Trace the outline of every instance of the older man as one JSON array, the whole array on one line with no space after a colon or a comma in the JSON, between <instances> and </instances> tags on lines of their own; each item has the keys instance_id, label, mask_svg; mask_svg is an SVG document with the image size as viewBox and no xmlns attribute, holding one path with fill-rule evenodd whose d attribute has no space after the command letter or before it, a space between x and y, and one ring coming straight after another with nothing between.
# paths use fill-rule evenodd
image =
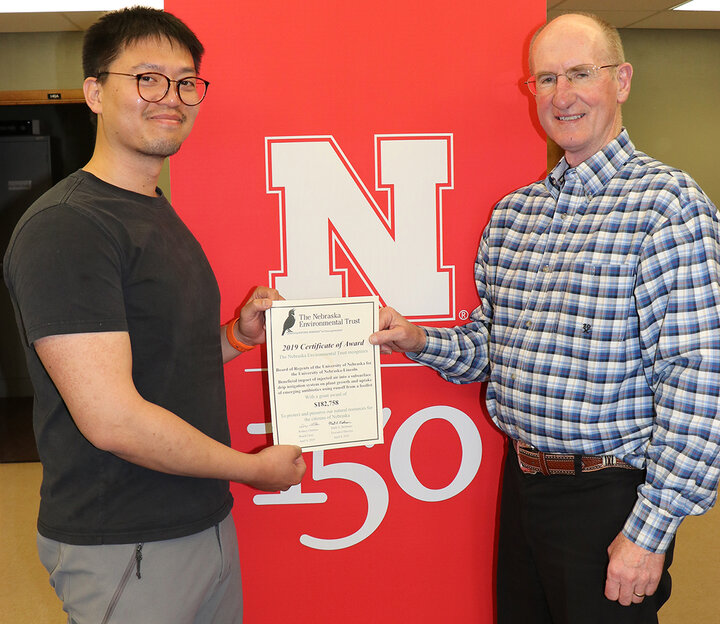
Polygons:
<instances>
[{"instance_id":1,"label":"older man","mask_svg":"<svg viewBox=\"0 0 720 624\"><path fill-rule=\"evenodd\" d=\"M511 440L504 473L498 563L498 621L502 623L604 623L657 622L657 611L670 595L669 567L675 530L686 515L703 513L714 504L719 473L720 425L720 232L717 209L690 177L637 151L622 126L621 107L629 95L633 70L625 60L617 30L592 15L574 14L561 16L540 29L531 43L529 88L534 95L542 128L564 151L564 157L547 178L508 195L496 207L482 237L474 271L480 302L468 325L452 328L423 328L412 325L388 307L382 311L381 330L370 338L385 351L404 351L454 383L489 380L487 402L490 415Z\"/></svg>"}]
</instances>

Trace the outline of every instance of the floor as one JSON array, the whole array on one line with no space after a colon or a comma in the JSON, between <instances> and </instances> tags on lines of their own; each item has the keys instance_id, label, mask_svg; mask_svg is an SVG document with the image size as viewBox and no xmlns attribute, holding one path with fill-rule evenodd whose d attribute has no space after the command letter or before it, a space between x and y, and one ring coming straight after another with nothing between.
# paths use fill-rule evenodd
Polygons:
<instances>
[{"instance_id":1,"label":"floor","mask_svg":"<svg viewBox=\"0 0 720 624\"><path fill-rule=\"evenodd\" d=\"M35 544L35 527L42 473L41 465L35 461L9 461L0 459L0 481L2 488L0 503L0 608L3 622L10 624L62 624L67 621L60 602L49 585L46 572L38 560ZM660 612L660 624L712 623L718 621L717 606L714 593L720 583L720 511L714 509L705 516L688 518L681 526L678 536L674 565L670 568L673 578L673 594L669 602ZM35 453L33 448L28 454L27 425L16 420L10 424L0 425L0 445L6 456L27 456ZM0 417L7 403L0 402Z\"/></svg>"},{"instance_id":2,"label":"floor","mask_svg":"<svg viewBox=\"0 0 720 624\"><path fill-rule=\"evenodd\" d=\"M60 602L48 582L48 575L38 559L35 543L37 510L39 502L39 490L42 472L40 464L35 462L21 463L0 463L0 481L2 488L0 499L0 561L4 562L0 567L0 604L2 608L2 621L11 624L61 624L67 621Z\"/></svg>"},{"instance_id":3,"label":"floor","mask_svg":"<svg viewBox=\"0 0 720 624\"><path fill-rule=\"evenodd\" d=\"M2 486L0 501L0 563L0 602L3 622L10 624L59 624L67 621L59 600L47 581L47 573L39 562L35 544L37 510L39 503L39 491L42 474L32 433L32 398L0 398L0 482Z\"/></svg>"}]
</instances>

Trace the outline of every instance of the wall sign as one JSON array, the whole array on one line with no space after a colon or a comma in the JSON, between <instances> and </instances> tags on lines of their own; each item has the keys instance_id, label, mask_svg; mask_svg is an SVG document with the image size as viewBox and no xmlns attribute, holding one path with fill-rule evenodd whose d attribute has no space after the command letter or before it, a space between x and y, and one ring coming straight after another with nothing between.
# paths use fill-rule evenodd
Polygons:
<instances>
[{"instance_id":1,"label":"wall sign","mask_svg":"<svg viewBox=\"0 0 720 624\"><path fill-rule=\"evenodd\" d=\"M534 104L522 88L530 36L545 19L545 2L525 0L494 7L492 14L479 2L427 3L405 0L331 3L319 0L267 2L219 0L208 7L190 0L168 0L165 6L194 28L208 50L199 74L213 83L190 138L170 163L174 206L205 247L222 289L224 321L229 320L254 284L272 284L289 299L373 294L418 322L439 325L462 323L478 302L473 282L473 264L479 238L493 205L506 193L545 174L545 143L534 116ZM308 471L303 483L284 493L267 494L234 485L245 597L245 621L250 624L291 620L301 623L493 622L493 564L499 479L504 443L486 415L482 385L453 386L400 355L382 356L384 445L307 453ZM262 351L257 349L236 359L225 369L233 446L246 451L268 444L269 407Z\"/></svg>"}]
</instances>

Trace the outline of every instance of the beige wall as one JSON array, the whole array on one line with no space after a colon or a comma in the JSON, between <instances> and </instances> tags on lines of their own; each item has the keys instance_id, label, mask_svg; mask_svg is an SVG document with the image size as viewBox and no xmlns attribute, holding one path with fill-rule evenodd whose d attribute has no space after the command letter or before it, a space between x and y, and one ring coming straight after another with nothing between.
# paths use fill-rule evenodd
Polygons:
<instances>
[{"instance_id":1,"label":"beige wall","mask_svg":"<svg viewBox=\"0 0 720 624\"><path fill-rule=\"evenodd\" d=\"M630 98L624 107L624 122L637 148L662 161L685 170L700 184L716 205L720 205L720 168L718 164L717 151L720 139L720 30L659 30L625 29L621 31L626 53L626 59L635 67Z\"/></svg>"},{"instance_id":2,"label":"beige wall","mask_svg":"<svg viewBox=\"0 0 720 624\"><path fill-rule=\"evenodd\" d=\"M0 33L0 83L2 90L67 89L82 88L83 76L81 60L82 33L71 32L49 33Z\"/></svg>"},{"instance_id":3,"label":"beige wall","mask_svg":"<svg viewBox=\"0 0 720 624\"><path fill-rule=\"evenodd\" d=\"M636 147L662 161L685 170L700 184L716 205L720 205L720 166L716 155L720 139L720 30L659 30L621 29L627 60L635 67L630 98L624 107L624 122ZM673 579L673 594L669 602L660 612L660 624L679 624L713 622L718 621L714 592L720 583L720 512L716 508L705 516L687 518L678 531L675 557L671 572Z\"/></svg>"},{"instance_id":4,"label":"beige wall","mask_svg":"<svg viewBox=\"0 0 720 624\"><path fill-rule=\"evenodd\" d=\"M49 33L0 33L0 90L73 89L81 88L83 83L82 56L82 32L51 32ZM171 199L169 165L166 159L158 184L168 198Z\"/></svg>"}]
</instances>

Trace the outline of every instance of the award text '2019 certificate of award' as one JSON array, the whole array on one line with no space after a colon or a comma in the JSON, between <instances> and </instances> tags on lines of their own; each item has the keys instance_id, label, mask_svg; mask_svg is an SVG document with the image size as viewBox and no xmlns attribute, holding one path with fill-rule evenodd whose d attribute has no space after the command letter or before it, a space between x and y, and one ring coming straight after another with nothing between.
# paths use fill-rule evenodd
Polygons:
<instances>
[{"instance_id":1,"label":"award text '2019 certificate of award'","mask_svg":"<svg viewBox=\"0 0 720 624\"><path fill-rule=\"evenodd\" d=\"M351 298L276 301L266 313L268 375L274 444L296 444L306 451L383 443L383 430L379 347L370 344L367 339L378 327L378 297L368 296Z\"/></svg>"}]
</instances>

